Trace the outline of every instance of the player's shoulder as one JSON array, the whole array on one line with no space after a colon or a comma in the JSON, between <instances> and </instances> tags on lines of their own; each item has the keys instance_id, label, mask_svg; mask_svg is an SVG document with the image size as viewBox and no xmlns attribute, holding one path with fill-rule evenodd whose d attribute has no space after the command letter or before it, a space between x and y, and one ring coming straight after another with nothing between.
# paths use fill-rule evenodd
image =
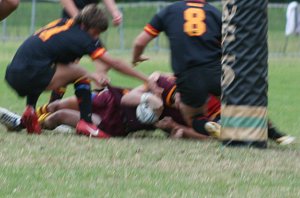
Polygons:
<instances>
[{"instance_id":1,"label":"player's shoulder","mask_svg":"<svg viewBox=\"0 0 300 198\"><path fill-rule=\"evenodd\" d=\"M217 15L221 15L221 11L216 7L213 5L209 3L206 3L204 9L207 10L208 10Z\"/></svg>"}]
</instances>

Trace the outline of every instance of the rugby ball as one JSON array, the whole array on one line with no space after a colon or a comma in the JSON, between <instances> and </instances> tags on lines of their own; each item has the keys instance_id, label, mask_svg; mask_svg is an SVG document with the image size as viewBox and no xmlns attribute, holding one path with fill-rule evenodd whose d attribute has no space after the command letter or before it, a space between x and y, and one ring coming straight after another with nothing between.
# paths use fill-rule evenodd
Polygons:
<instances>
[{"instance_id":1,"label":"rugby ball","mask_svg":"<svg viewBox=\"0 0 300 198\"><path fill-rule=\"evenodd\" d=\"M144 102L139 104L136 109L136 114L137 118L141 123L146 124L152 124L158 121L159 117L148 104Z\"/></svg>"}]
</instances>

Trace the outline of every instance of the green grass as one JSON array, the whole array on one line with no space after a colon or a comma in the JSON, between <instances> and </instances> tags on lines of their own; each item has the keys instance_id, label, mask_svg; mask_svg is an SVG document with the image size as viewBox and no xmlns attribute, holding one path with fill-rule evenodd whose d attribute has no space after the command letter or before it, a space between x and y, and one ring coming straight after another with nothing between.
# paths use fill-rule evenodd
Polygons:
<instances>
[{"instance_id":1,"label":"green grass","mask_svg":"<svg viewBox=\"0 0 300 198\"><path fill-rule=\"evenodd\" d=\"M300 155L299 132L300 124L299 87L300 59L296 57L271 57L269 61L269 113L270 117L280 129L298 138L297 144L286 147L280 147L271 142L267 150L227 148L222 147L218 142L211 141L207 142L175 140L166 139L162 132L158 130L144 138L132 138L103 140L91 139L74 135L65 135L47 131L40 135L27 135L25 131L19 134L6 132L4 128L0 126L0 197L164 197L273 197L300 197ZM151 59L137 67L146 73L150 73L156 70L169 71L169 60L167 52L147 52ZM2 79L0 85L0 105L19 113L23 111L25 101L17 97L11 89L10 90ZM1 43L0 74L3 80L5 70L19 44L15 42ZM141 83L111 71L110 76L114 85L133 86ZM113 55L129 61L131 56L129 52L112 52ZM89 59L83 59L81 63L90 70L94 69ZM40 104L46 102L49 96L45 93L40 100ZM72 94L73 89L70 85L68 95Z\"/></svg>"}]
</instances>

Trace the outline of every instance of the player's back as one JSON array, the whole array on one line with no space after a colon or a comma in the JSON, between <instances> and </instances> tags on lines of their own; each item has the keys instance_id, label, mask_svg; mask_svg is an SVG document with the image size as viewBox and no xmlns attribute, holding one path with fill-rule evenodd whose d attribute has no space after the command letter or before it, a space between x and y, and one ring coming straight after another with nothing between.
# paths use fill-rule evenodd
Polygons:
<instances>
[{"instance_id":1,"label":"player's back","mask_svg":"<svg viewBox=\"0 0 300 198\"><path fill-rule=\"evenodd\" d=\"M12 64L28 64L39 67L59 62L62 63L68 63L72 62L78 58L80 58L84 55L89 53L87 47L96 41L92 39L92 37L88 35L88 33L81 29L79 25L74 25L73 20L59 19L44 27L36 33L28 38L20 47L17 52L12 62Z\"/></svg>"},{"instance_id":2,"label":"player's back","mask_svg":"<svg viewBox=\"0 0 300 198\"><path fill-rule=\"evenodd\" d=\"M109 87L98 93L93 92L92 97L92 110L94 114L96 114L101 117L101 122L98 127L103 130L107 133L112 136L123 136L127 135L127 134L125 130L124 119L124 113L121 108L120 103L121 98L123 94L124 89L116 87L110 87L109 85Z\"/></svg>"},{"instance_id":3,"label":"player's back","mask_svg":"<svg viewBox=\"0 0 300 198\"><path fill-rule=\"evenodd\" d=\"M198 66L207 67L218 65L220 66L221 56L221 13L214 7L207 3L200 1L181 1L170 5L158 14L163 29L161 30L165 32L169 39L172 56L172 65L175 75L189 68Z\"/></svg>"}]
</instances>

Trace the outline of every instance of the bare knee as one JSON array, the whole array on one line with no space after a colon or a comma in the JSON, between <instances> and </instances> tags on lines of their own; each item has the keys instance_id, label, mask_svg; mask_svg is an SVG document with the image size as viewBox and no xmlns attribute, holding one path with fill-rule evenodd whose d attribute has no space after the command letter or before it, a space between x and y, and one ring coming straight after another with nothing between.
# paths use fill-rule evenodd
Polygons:
<instances>
[{"instance_id":1,"label":"bare knee","mask_svg":"<svg viewBox=\"0 0 300 198\"><path fill-rule=\"evenodd\" d=\"M58 111L57 111L53 113L47 118L43 124L43 127L47 129L53 129L62 124L63 123L63 119L67 116L65 112L60 110Z\"/></svg>"},{"instance_id":2,"label":"bare knee","mask_svg":"<svg viewBox=\"0 0 300 198\"><path fill-rule=\"evenodd\" d=\"M17 8L19 4L19 0L6 0L7 8L8 9L10 9L12 11L16 9L17 9Z\"/></svg>"}]
</instances>

